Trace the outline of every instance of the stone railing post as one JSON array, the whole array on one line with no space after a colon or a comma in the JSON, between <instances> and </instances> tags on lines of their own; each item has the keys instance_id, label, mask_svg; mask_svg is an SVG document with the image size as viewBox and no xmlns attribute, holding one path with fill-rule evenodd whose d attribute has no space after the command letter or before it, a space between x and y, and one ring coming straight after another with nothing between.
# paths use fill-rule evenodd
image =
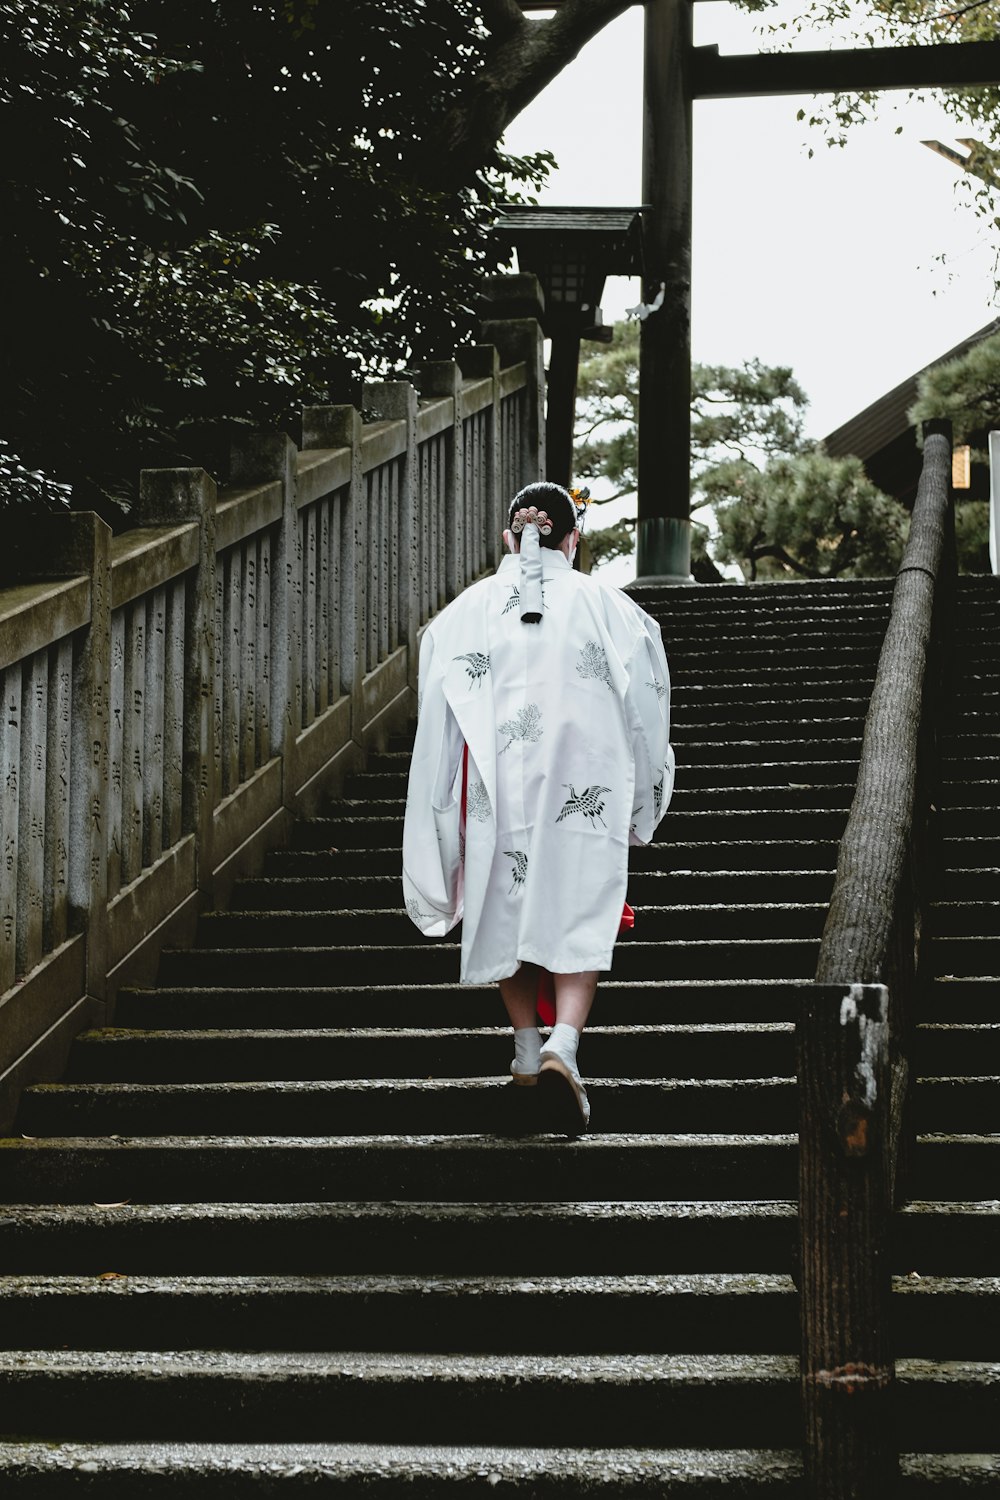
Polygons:
<instances>
[{"instance_id":1,"label":"stone railing post","mask_svg":"<svg viewBox=\"0 0 1000 1500\"><path fill-rule=\"evenodd\" d=\"M217 717L214 708L216 593L215 513L217 488L211 477L199 467L141 471L139 498L132 517L137 526L164 526L195 522L199 526L198 562L187 579L184 651L182 818L182 833L195 835L198 890L210 900L213 865L213 834L221 746L217 741Z\"/></svg>"},{"instance_id":2,"label":"stone railing post","mask_svg":"<svg viewBox=\"0 0 1000 1500\"><path fill-rule=\"evenodd\" d=\"M354 705L360 705L363 679L368 669L367 652L368 567L367 562L368 527L365 500L365 486L362 471L362 422L360 412L353 406L342 405L305 408L302 419L302 449L350 448L351 454L351 472L342 534L353 547L353 556L343 558L341 573L342 590L341 611L341 692L351 695ZM356 739L358 729L351 719Z\"/></svg>"},{"instance_id":3,"label":"stone railing post","mask_svg":"<svg viewBox=\"0 0 1000 1500\"><path fill-rule=\"evenodd\" d=\"M466 509L463 417L461 397L462 375L456 361L435 361L423 364L419 377L420 395L430 398L451 398L453 402L453 417L447 446L448 458L448 480L445 515L446 545L446 597L449 601L458 595L470 580Z\"/></svg>"},{"instance_id":4,"label":"stone railing post","mask_svg":"<svg viewBox=\"0 0 1000 1500\"><path fill-rule=\"evenodd\" d=\"M501 427L499 406L501 395L499 378L500 356L496 346L491 344L481 344L460 349L457 353L457 359L464 378L471 380L489 379L492 383L493 393L489 419L489 435L485 460L484 525L485 535L485 561L488 568L495 569L500 561L502 546L501 540L506 506L510 498L499 494L501 439Z\"/></svg>"},{"instance_id":5,"label":"stone railing post","mask_svg":"<svg viewBox=\"0 0 1000 1500\"><path fill-rule=\"evenodd\" d=\"M282 487L282 506L276 546L271 555L271 576L258 583L269 600L271 659L264 667L270 682L269 716L270 734L270 755L282 758L282 804L291 809L297 784L295 761L296 737L302 723L301 593L301 552L297 506L297 449L291 438L283 433L249 433L231 448L230 484L239 487L277 481Z\"/></svg>"},{"instance_id":6,"label":"stone railing post","mask_svg":"<svg viewBox=\"0 0 1000 1500\"><path fill-rule=\"evenodd\" d=\"M545 477L545 382L543 336L540 320L544 311L544 300L537 278L527 273L487 278L484 297L484 319L481 325L482 341L496 345L503 366L508 367L523 362L527 368L527 388L525 394L518 488Z\"/></svg>"},{"instance_id":7,"label":"stone railing post","mask_svg":"<svg viewBox=\"0 0 1000 1500\"><path fill-rule=\"evenodd\" d=\"M103 1001L107 993L108 945L107 896L107 845L109 810L109 705L111 613L110 529L95 513L5 517L5 576L21 580L89 576L91 588L90 624L74 652L69 698L70 743L46 746L55 771L63 757L69 804L66 880L68 934L86 933L86 994ZM7 988L15 976L12 972L0 974L0 990ZM63 697L62 686L50 684L50 690ZM16 910L16 893L12 894L11 911Z\"/></svg>"},{"instance_id":8,"label":"stone railing post","mask_svg":"<svg viewBox=\"0 0 1000 1500\"><path fill-rule=\"evenodd\" d=\"M408 680L415 691L417 671L416 643L418 631L422 548L429 542L420 533L417 438L416 430L418 403L416 390L409 381L365 382L364 389L364 407L378 421L404 421L406 425L406 450L401 461L399 511L390 528L391 538L397 538L399 643L408 647Z\"/></svg>"}]
</instances>

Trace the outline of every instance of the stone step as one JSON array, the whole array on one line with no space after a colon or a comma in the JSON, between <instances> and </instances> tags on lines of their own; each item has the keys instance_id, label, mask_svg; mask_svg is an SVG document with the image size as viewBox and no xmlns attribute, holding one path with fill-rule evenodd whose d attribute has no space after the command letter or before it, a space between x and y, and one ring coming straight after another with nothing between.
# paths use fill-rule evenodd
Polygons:
<instances>
[{"instance_id":1,"label":"stone step","mask_svg":"<svg viewBox=\"0 0 1000 1500\"><path fill-rule=\"evenodd\" d=\"M167 988L119 991L114 1020L119 1026L182 1030L272 1027L279 1021L282 1027L363 1026L412 1027L415 1021L433 1028L474 1028L501 1015L496 985L460 987L456 984L434 985L292 988ZM592 1014L593 1024L649 1024L680 1023L693 1015L700 1022L794 1021L802 987L811 991L811 984L742 979L626 982L610 976L599 985ZM963 1002L966 1007L974 1002L966 983Z\"/></svg>"},{"instance_id":2,"label":"stone step","mask_svg":"<svg viewBox=\"0 0 1000 1500\"><path fill-rule=\"evenodd\" d=\"M66 1073L67 1082L173 1082L335 1080L392 1078L507 1078L511 1056L509 1028L499 1025L453 1031L368 1029L177 1031L96 1030L83 1033L74 1041ZM587 1027L585 1060L589 1076L610 1078L639 1076L740 1078L785 1077L793 1075L793 1027L787 1023ZM948 1027L934 1036L937 1057L948 1052Z\"/></svg>"},{"instance_id":3,"label":"stone step","mask_svg":"<svg viewBox=\"0 0 1000 1500\"><path fill-rule=\"evenodd\" d=\"M148 1350L27 1351L0 1355L0 1386L11 1425L28 1429L40 1405L51 1414L65 1440L92 1441L106 1437L169 1441L325 1441L445 1443L458 1431L469 1444L501 1444L515 1431L521 1443L550 1447L573 1443L584 1430L590 1450L647 1442L653 1431L662 1447L794 1448L800 1422L797 1360L787 1355L693 1354L467 1355L306 1351L245 1354L231 1349L210 1354L180 1349L162 1352L153 1361ZM897 1371L897 1418L904 1448L926 1442L928 1417L941 1446L969 1446L998 1425L1000 1393L996 1364L950 1360L931 1370L921 1361L901 1359Z\"/></svg>"},{"instance_id":4,"label":"stone step","mask_svg":"<svg viewBox=\"0 0 1000 1500\"><path fill-rule=\"evenodd\" d=\"M98 1276L0 1276L0 1349L150 1350L207 1349L514 1354L686 1353L691 1354L796 1354L799 1345L798 1296L790 1276L766 1272L576 1276L403 1276L141 1276L110 1270ZM995 1327L1000 1305L995 1278L937 1277L915 1274L893 1279L893 1341L897 1356L934 1360L990 1360L996 1352Z\"/></svg>"},{"instance_id":5,"label":"stone step","mask_svg":"<svg viewBox=\"0 0 1000 1500\"><path fill-rule=\"evenodd\" d=\"M557 1181L560 1202L625 1197L638 1201L709 1199L789 1199L797 1193L796 1147L792 1136L626 1136L597 1134L573 1141L547 1136L512 1140L489 1136L421 1137L356 1136L323 1139L267 1137L62 1138L0 1141L4 1168L0 1180L5 1201L24 1203L72 1203L264 1201L291 1202L345 1199L372 1201L543 1201ZM954 1185L965 1155L992 1185L1000 1151L962 1137L927 1157Z\"/></svg>"},{"instance_id":6,"label":"stone step","mask_svg":"<svg viewBox=\"0 0 1000 1500\"><path fill-rule=\"evenodd\" d=\"M293 977L297 985L325 985L335 977L340 984L363 984L376 976L380 983L418 984L455 982L458 977L459 945L449 940L416 947L349 947L165 950L160 959L160 980L168 986L195 984L201 986L244 983L256 986L281 986ZM815 973L819 942L808 939L709 941L648 943L634 938L616 950L614 972L619 979L641 980L654 973L663 979L750 977L780 979L806 979Z\"/></svg>"},{"instance_id":7,"label":"stone step","mask_svg":"<svg viewBox=\"0 0 1000 1500\"><path fill-rule=\"evenodd\" d=\"M63 1439L133 1438L142 1440L447 1443L460 1433L464 1444L504 1443L516 1432L519 1444L572 1445L585 1432L588 1449L648 1442L652 1433L661 1446L772 1448L797 1443L799 1422L797 1361L788 1355L692 1354L435 1354L304 1351L265 1352L168 1350L155 1354L143 1349L65 1351L38 1349L0 1354L0 1391L11 1430L31 1431L40 1408ZM995 1397L977 1402L982 1414L993 1411Z\"/></svg>"},{"instance_id":8,"label":"stone step","mask_svg":"<svg viewBox=\"0 0 1000 1500\"><path fill-rule=\"evenodd\" d=\"M387 909L263 910L206 913L198 924L197 948L232 948L252 944L255 948L353 945L419 946L427 941L410 920L397 893L397 904ZM737 905L716 903L637 907L635 933L645 941L664 941L683 933L689 941L704 938L792 938L820 937L828 908L825 902L780 903L761 901ZM634 938L624 935L621 950Z\"/></svg>"},{"instance_id":9,"label":"stone step","mask_svg":"<svg viewBox=\"0 0 1000 1500\"><path fill-rule=\"evenodd\" d=\"M802 1500L802 1460L798 1450L626 1448L613 1449L278 1443L0 1442L0 1474L9 1492L27 1500L99 1493L103 1500L157 1500L165 1494L195 1494L208 1500L228 1500L249 1495L256 1500L323 1493L383 1500L398 1493L410 1500L495 1500L530 1494L542 1500L574 1494L621 1500L741 1500L750 1494L763 1500ZM990 1452L928 1454L918 1452L901 1454L899 1500L921 1500L925 1496L997 1495L997 1457Z\"/></svg>"},{"instance_id":10,"label":"stone step","mask_svg":"<svg viewBox=\"0 0 1000 1500\"><path fill-rule=\"evenodd\" d=\"M933 979L928 987L925 1020L946 1022L995 1022L1000 1014L997 977L972 977L949 976Z\"/></svg>"},{"instance_id":11,"label":"stone step","mask_svg":"<svg viewBox=\"0 0 1000 1500\"><path fill-rule=\"evenodd\" d=\"M935 826L944 838L1000 836L1000 805L989 806L963 806L951 805L942 807L938 812L935 821Z\"/></svg>"},{"instance_id":12,"label":"stone step","mask_svg":"<svg viewBox=\"0 0 1000 1500\"><path fill-rule=\"evenodd\" d=\"M961 936L957 937L931 937L931 961L935 975L946 977L952 976L991 977L995 983L1000 977L1000 936Z\"/></svg>"},{"instance_id":13,"label":"stone step","mask_svg":"<svg viewBox=\"0 0 1000 1500\"><path fill-rule=\"evenodd\" d=\"M1000 934L1000 879L988 879L993 899L965 900L939 900L932 903L929 912L929 926L936 940L949 937L970 936L982 937ZM996 872L990 871L987 876L995 876Z\"/></svg>"},{"instance_id":14,"label":"stone step","mask_svg":"<svg viewBox=\"0 0 1000 1500\"><path fill-rule=\"evenodd\" d=\"M382 1201L543 1200L557 1180L561 1202L625 1196L633 1200L786 1199L797 1194L796 1146L793 1136L652 1135L592 1135L568 1142L554 1136L505 1139L491 1136L286 1138L266 1136L242 1137L58 1138L16 1139L0 1142L4 1166L2 1188L5 1202L33 1203L212 1202L220 1200L294 1202L337 1198ZM1000 1163L1000 1135L952 1133L920 1136L915 1149L911 1189L913 1197L994 1201Z\"/></svg>"},{"instance_id":15,"label":"stone step","mask_svg":"<svg viewBox=\"0 0 1000 1500\"><path fill-rule=\"evenodd\" d=\"M833 872L810 870L724 870L712 871L667 872L637 871L629 875L628 894L637 912L648 906L679 907L746 902L750 896L772 902L828 903L833 883ZM400 879L394 875L364 877L291 875L283 877L261 877L236 883L231 897L231 912L373 910L390 908L401 899ZM950 889L957 897L960 889L975 893L989 888L994 874L1000 880L1000 871L985 870L949 875Z\"/></svg>"},{"instance_id":16,"label":"stone step","mask_svg":"<svg viewBox=\"0 0 1000 1500\"><path fill-rule=\"evenodd\" d=\"M669 841L655 841L652 845L630 849L629 861L632 872L681 873L699 871L759 869L835 871L838 845L834 838L819 840L791 839L725 839L694 842L688 839L673 838ZM314 848L273 851L267 858L266 871L274 877L289 874L355 877L392 875L397 881L401 879L401 851L398 843L377 848L347 849ZM992 854L1000 852L1000 840L948 840L946 856L950 866L990 864Z\"/></svg>"},{"instance_id":17,"label":"stone step","mask_svg":"<svg viewBox=\"0 0 1000 1500\"><path fill-rule=\"evenodd\" d=\"M668 811L657 831L657 842L711 842L719 840L799 841L828 841L840 839L847 816L847 809L791 811L755 808L751 797L744 808L713 811ZM402 822L399 818L360 817L316 818L296 825L293 832L294 849L340 850L401 848ZM953 837L974 830L974 817L982 822L983 814L975 809L966 817L960 809L941 814L944 832Z\"/></svg>"},{"instance_id":18,"label":"stone step","mask_svg":"<svg viewBox=\"0 0 1000 1500\"><path fill-rule=\"evenodd\" d=\"M8 1273L99 1274L113 1265L144 1273L374 1273L389 1272L530 1275L542 1259L568 1275L680 1271L787 1270L791 1265L797 1213L791 1201L637 1202L617 1201L571 1203L193 1203L0 1207L0 1263ZM995 1222L969 1211L961 1225L966 1258L961 1265L916 1255L924 1240L902 1252L896 1268L955 1269L974 1274L996 1249ZM916 1227L929 1233L939 1217L929 1210Z\"/></svg>"},{"instance_id":19,"label":"stone step","mask_svg":"<svg viewBox=\"0 0 1000 1500\"><path fill-rule=\"evenodd\" d=\"M82 1493L100 1493L102 1500L157 1500L166 1493L196 1494L206 1500L230 1500L250 1494L256 1500L331 1493L357 1500L384 1500L399 1493L409 1500L499 1500L514 1495L563 1498L570 1494L602 1496L609 1500L645 1500L649 1497L737 1500L751 1494L764 1500L802 1500L802 1466L799 1454L791 1450L616 1449L497 1447L488 1448L345 1444L279 1444L0 1443L0 1475L11 1493L28 1500ZM988 1461L970 1455L946 1467L942 1483L982 1482ZM922 1486L928 1460L919 1458L913 1471Z\"/></svg>"},{"instance_id":20,"label":"stone step","mask_svg":"<svg viewBox=\"0 0 1000 1500\"><path fill-rule=\"evenodd\" d=\"M768 1273L569 1277L542 1272L529 1277L367 1275L341 1276L232 1276L0 1277L0 1349L116 1349L341 1350L487 1353L722 1352L791 1353L798 1348L798 1299L789 1276ZM976 1357L963 1347L975 1343L962 1312L970 1299L951 1292L950 1309L961 1322L950 1341L963 1357ZM922 1324L934 1321L933 1298L927 1293L919 1304L909 1299Z\"/></svg>"},{"instance_id":21,"label":"stone step","mask_svg":"<svg viewBox=\"0 0 1000 1500\"><path fill-rule=\"evenodd\" d=\"M324 1137L341 1134L458 1133L534 1134L547 1128L544 1102L534 1089L514 1086L504 1072L495 1077L428 1078L388 1077L326 1081L53 1084L29 1086L22 1094L16 1129L29 1136L251 1135L265 1121L269 1136ZM607 1078L586 1076L593 1128L606 1133L649 1134L717 1131L761 1134L795 1132L798 1122L798 1102L794 1077L706 1078L651 1077ZM915 1083L913 1107L915 1129L968 1132L989 1131L996 1122L1000 1100L1000 1076L923 1077Z\"/></svg>"},{"instance_id":22,"label":"stone step","mask_svg":"<svg viewBox=\"0 0 1000 1500\"><path fill-rule=\"evenodd\" d=\"M700 788L746 787L751 797L761 788L800 787L805 784L825 787L849 782L853 786L856 779L857 759L853 754L840 760L762 763L746 762L699 764L689 760L677 767L674 796ZM345 801L379 802L390 800L402 801L406 798L408 774L406 770L376 774L365 772L349 780ZM991 762L984 761L977 764L991 768ZM329 811L332 801L323 811Z\"/></svg>"},{"instance_id":23,"label":"stone step","mask_svg":"<svg viewBox=\"0 0 1000 1500\"><path fill-rule=\"evenodd\" d=\"M736 785L675 789L670 805L671 819L682 813L734 809L777 810L848 810L854 795L854 779L833 784L818 782L750 785L742 781ZM373 797L363 799L339 799L328 804L325 814L327 819L396 818L401 828L405 807L405 797L378 799ZM968 788L975 793L975 786L963 781L957 785L956 793Z\"/></svg>"},{"instance_id":24,"label":"stone step","mask_svg":"<svg viewBox=\"0 0 1000 1500\"><path fill-rule=\"evenodd\" d=\"M787 1271L794 1263L797 1217L795 1201L614 1201L514 1203L444 1202L183 1203L40 1206L22 1203L0 1208L0 1263L6 1273L99 1275L115 1265L143 1274L380 1273L385 1272L531 1275L541 1258L566 1274ZM917 1201L909 1203L893 1217L892 1271L897 1274L992 1276L1000 1253L1000 1219L993 1202Z\"/></svg>"}]
</instances>

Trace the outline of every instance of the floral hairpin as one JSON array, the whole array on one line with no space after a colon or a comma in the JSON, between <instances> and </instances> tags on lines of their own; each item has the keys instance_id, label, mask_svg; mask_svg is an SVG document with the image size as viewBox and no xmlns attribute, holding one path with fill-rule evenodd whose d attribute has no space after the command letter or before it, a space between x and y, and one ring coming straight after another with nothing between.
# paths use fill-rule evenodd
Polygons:
<instances>
[{"instance_id":1,"label":"floral hairpin","mask_svg":"<svg viewBox=\"0 0 1000 1500\"><path fill-rule=\"evenodd\" d=\"M586 515L587 508L591 502L591 493L588 487L570 488L569 493L577 514L578 525Z\"/></svg>"}]
</instances>

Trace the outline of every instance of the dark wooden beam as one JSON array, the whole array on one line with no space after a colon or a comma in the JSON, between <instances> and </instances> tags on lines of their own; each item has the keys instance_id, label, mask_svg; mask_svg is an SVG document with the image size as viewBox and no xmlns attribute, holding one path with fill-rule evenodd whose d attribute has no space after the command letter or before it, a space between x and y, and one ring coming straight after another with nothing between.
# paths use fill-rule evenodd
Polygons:
<instances>
[{"instance_id":1,"label":"dark wooden beam","mask_svg":"<svg viewBox=\"0 0 1000 1500\"><path fill-rule=\"evenodd\" d=\"M977 86L1000 83L1000 42L979 42L766 54L720 55L717 46L694 48L692 90L695 99L750 97L768 95L880 90L903 88Z\"/></svg>"}]
</instances>

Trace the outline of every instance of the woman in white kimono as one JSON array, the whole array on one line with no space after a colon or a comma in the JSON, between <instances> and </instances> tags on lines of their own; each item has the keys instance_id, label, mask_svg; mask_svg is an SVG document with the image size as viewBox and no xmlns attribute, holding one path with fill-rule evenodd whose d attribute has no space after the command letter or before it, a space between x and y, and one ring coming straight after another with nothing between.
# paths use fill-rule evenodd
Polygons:
<instances>
[{"instance_id":1,"label":"woman in white kimono","mask_svg":"<svg viewBox=\"0 0 1000 1500\"><path fill-rule=\"evenodd\" d=\"M675 761L669 743L669 677L658 624L627 596L571 568L579 537L577 506L569 492L552 483L528 485L512 502L504 536L510 552L494 575L469 587L426 627L420 648L418 725L408 787L403 849L404 898L412 920L427 937L444 936L462 920L461 982L497 981L515 1035L514 1082L543 1085L575 1129L586 1128L590 1109L576 1063L577 1047L602 969L609 970L626 894L628 845L650 841L671 797ZM554 978L556 1023L543 1048L535 1014L542 970Z\"/></svg>"}]
</instances>

